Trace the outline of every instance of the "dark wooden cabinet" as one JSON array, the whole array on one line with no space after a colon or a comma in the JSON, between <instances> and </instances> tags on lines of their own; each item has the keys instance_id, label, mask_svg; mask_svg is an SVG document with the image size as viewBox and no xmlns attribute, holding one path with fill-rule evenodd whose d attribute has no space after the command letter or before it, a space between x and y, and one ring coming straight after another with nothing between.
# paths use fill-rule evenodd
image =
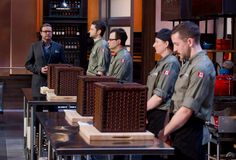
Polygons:
<instances>
[{"instance_id":1,"label":"dark wooden cabinet","mask_svg":"<svg viewBox=\"0 0 236 160\"><path fill-rule=\"evenodd\" d=\"M177 20L183 18L189 18L191 16L190 13L191 12L189 7L185 7L186 5L189 6L189 4L187 4L191 1L185 0L187 1L179 0L161 0L161 19L162 21L171 20Z\"/></svg>"},{"instance_id":2,"label":"dark wooden cabinet","mask_svg":"<svg viewBox=\"0 0 236 160\"><path fill-rule=\"evenodd\" d=\"M43 11L44 12L43 19L44 23L50 23L53 28L53 40L60 43L64 46L65 54L67 62L75 66L82 66L82 67L86 66L87 43L87 0L44 0Z\"/></svg>"},{"instance_id":3,"label":"dark wooden cabinet","mask_svg":"<svg viewBox=\"0 0 236 160\"><path fill-rule=\"evenodd\" d=\"M234 0L200 0L202 1L196 0L161 0L161 20L165 21L166 20L184 20L193 19L208 18L209 16L230 15L236 15L236 1Z\"/></svg>"},{"instance_id":4,"label":"dark wooden cabinet","mask_svg":"<svg viewBox=\"0 0 236 160\"><path fill-rule=\"evenodd\" d=\"M236 1L234 0L223 0L224 3L222 5L222 13L224 13L230 15L236 15Z\"/></svg>"}]
</instances>

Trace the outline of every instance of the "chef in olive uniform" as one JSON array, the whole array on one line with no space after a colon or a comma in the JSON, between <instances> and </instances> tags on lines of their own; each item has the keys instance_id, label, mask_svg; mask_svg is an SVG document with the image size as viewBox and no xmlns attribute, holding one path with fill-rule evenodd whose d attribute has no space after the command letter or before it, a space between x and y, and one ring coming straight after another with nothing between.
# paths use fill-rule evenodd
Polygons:
<instances>
[{"instance_id":1,"label":"chef in olive uniform","mask_svg":"<svg viewBox=\"0 0 236 160\"><path fill-rule=\"evenodd\" d=\"M109 40L108 39L109 48L111 51L112 58L111 59L108 74L106 75L115 77L121 81L126 82L132 82L133 80L133 61L131 55L128 51L125 46L125 43L127 39L127 35L123 28L118 28L110 31Z\"/></svg>"},{"instance_id":2,"label":"chef in olive uniform","mask_svg":"<svg viewBox=\"0 0 236 160\"><path fill-rule=\"evenodd\" d=\"M205 51L203 51L200 45L200 34L199 27L195 23L189 22L185 22L180 24L173 29L171 38L174 45L174 51L178 52L181 59L187 61L181 68L177 81L176 81L174 93L172 97L174 107L173 111L174 115L170 121L165 127L164 129L159 132L159 139L166 140L167 136L171 134L171 136L175 150L175 160L204 160L206 155L206 144L209 140L209 132L204 123L210 119L213 104L214 90L215 74L215 70L213 65L211 61L208 57Z\"/></svg>"},{"instance_id":3,"label":"chef in olive uniform","mask_svg":"<svg viewBox=\"0 0 236 160\"><path fill-rule=\"evenodd\" d=\"M165 118L166 118L167 111L170 107L171 96L172 96L176 79L177 79L180 68L179 60L172 54L173 44L171 40L171 30L167 29L162 29L156 33L155 37L155 41L153 45L157 54L161 56L160 62L159 60L156 65L150 73L147 80L148 91L147 114L147 118L148 122L147 125L147 129L156 135L158 134L160 130L164 127Z\"/></svg>"},{"instance_id":4,"label":"chef in olive uniform","mask_svg":"<svg viewBox=\"0 0 236 160\"><path fill-rule=\"evenodd\" d=\"M90 27L89 33L91 38L94 40L94 45L91 51L91 55L90 53L88 68L86 74L89 75L106 75L107 72L109 67L110 59L110 53L108 45L108 43L102 38L106 30L106 26L104 22L102 21L100 21L96 20L98 21L93 21Z\"/></svg>"}]
</instances>

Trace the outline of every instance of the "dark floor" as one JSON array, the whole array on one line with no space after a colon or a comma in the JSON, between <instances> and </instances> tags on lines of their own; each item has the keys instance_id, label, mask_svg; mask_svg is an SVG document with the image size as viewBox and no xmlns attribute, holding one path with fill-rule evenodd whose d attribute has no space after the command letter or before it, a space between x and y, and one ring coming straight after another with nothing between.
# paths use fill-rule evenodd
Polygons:
<instances>
[{"instance_id":1,"label":"dark floor","mask_svg":"<svg viewBox=\"0 0 236 160\"><path fill-rule=\"evenodd\" d=\"M24 152L24 148L23 143L24 145L23 136L23 110L14 109L10 109L8 110L4 110L4 114L0 114L0 160L25 160Z\"/></svg>"}]
</instances>

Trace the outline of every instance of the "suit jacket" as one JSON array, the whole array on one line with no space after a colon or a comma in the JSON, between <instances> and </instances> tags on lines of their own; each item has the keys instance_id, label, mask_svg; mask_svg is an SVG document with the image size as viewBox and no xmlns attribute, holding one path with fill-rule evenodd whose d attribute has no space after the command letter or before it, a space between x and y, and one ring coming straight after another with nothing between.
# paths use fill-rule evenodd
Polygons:
<instances>
[{"instance_id":1,"label":"suit jacket","mask_svg":"<svg viewBox=\"0 0 236 160\"><path fill-rule=\"evenodd\" d=\"M32 80L32 85L31 83L32 89L32 93L34 97L40 96L40 87L43 86L47 86L47 75L41 73L41 68L48 65L49 64L61 63L65 63L65 58L64 49L62 45L53 41L51 42L49 50L49 57L46 61L46 59L44 56L43 41L38 41L34 43L33 43L31 47L27 58L25 64L26 69L33 73Z\"/></svg>"}]
</instances>

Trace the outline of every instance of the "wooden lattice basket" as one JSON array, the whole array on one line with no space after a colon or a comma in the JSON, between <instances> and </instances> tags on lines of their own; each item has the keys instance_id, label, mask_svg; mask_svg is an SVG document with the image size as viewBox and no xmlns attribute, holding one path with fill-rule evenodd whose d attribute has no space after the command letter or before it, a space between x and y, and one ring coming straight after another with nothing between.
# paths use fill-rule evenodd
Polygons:
<instances>
[{"instance_id":1,"label":"wooden lattice basket","mask_svg":"<svg viewBox=\"0 0 236 160\"><path fill-rule=\"evenodd\" d=\"M77 112L81 114L79 115L86 116L93 116L94 114L94 104L95 92L94 83L97 82L116 82L117 80L117 79L113 77L103 76L79 76L78 81L78 85L77 104Z\"/></svg>"},{"instance_id":2,"label":"wooden lattice basket","mask_svg":"<svg viewBox=\"0 0 236 160\"><path fill-rule=\"evenodd\" d=\"M100 82L95 84L95 106L94 125L99 131L104 132L144 132L146 127L146 117L147 95L147 87L143 85L135 83L127 83L121 84L123 83L109 82Z\"/></svg>"},{"instance_id":3,"label":"wooden lattice basket","mask_svg":"<svg viewBox=\"0 0 236 160\"><path fill-rule=\"evenodd\" d=\"M55 94L59 96L77 96L77 88L78 76L83 75L84 75L84 71L83 68L79 67L57 67L55 68L56 72L56 79Z\"/></svg>"}]
</instances>

